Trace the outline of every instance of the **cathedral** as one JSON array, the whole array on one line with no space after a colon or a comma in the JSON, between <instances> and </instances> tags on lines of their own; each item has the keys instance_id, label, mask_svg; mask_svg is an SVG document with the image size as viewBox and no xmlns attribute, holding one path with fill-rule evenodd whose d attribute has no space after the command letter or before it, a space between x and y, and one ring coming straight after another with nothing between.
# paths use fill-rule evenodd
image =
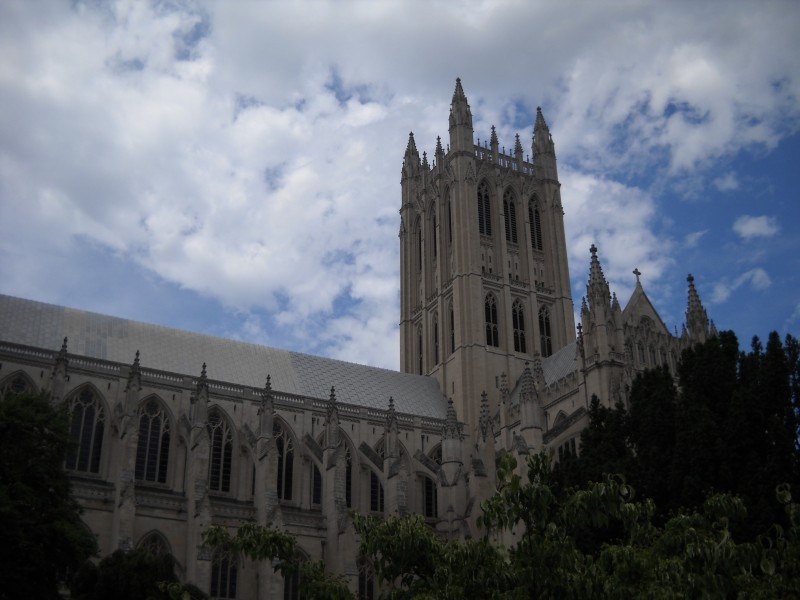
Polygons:
<instances>
[{"instance_id":1,"label":"cathedral","mask_svg":"<svg viewBox=\"0 0 800 600\"><path fill-rule=\"evenodd\" d=\"M680 351L714 333L689 275L686 320L680 335L670 333L638 281L624 308L608 287L596 246L589 248L587 287L578 312L574 311L554 142L541 110L537 110L529 156L517 134L512 151L501 150L494 126L485 144L476 143L469 102L458 79L450 108L448 142L438 138L430 160L410 134L402 162L400 216L400 373L0 295L0 395L12 391L43 391L68 407L75 446L65 463L87 527L95 536L103 557L118 549L142 547L176 556L184 578L218 598L298 598L297 581L274 574L270 565L218 555L202 544L201 533L212 524L234 527L247 520L271 525L294 535L308 559L322 559L328 571L344 574L359 597L373 598L376 590L371 573L359 564L350 511L376 515L421 514L440 534L461 539L475 535L479 504L494 491L496 459L504 452L523 457L546 450L555 460L580 451L580 436L593 395L606 405L624 402L633 377L644 369L664 364L674 372Z\"/></svg>"}]
</instances>

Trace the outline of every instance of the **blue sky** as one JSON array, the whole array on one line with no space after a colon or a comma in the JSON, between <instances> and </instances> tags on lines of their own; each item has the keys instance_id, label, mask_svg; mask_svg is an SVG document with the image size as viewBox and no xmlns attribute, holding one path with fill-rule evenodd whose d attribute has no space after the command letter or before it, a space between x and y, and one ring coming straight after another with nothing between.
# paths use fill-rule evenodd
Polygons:
<instances>
[{"instance_id":1,"label":"blue sky","mask_svg":"<svg viewBox=\"0 0 800 600\"><path fill-rule=\"evenodd\" d=\"M456 76L461 76L473 112L476 138L486 139L495 124L501 144L511 148L516 132L529 149L536 105L542 107L556 143L575 306L585 290L591 244L595 242L607 277L623 304L634 288L634 267L668 327L681 329L686 305L686 275L691 272L708 313L720 329L734 329L745 346L751 336L800 331L800 85L800 5L796 2L446 2L53 2L48 5L11 0L0 7L0 292L164 325L391 368L399 365L399 174L408 134L413 129L419 150L432 153L437 135L447 140L448 110Z\"/></svg>"}]
</instances>

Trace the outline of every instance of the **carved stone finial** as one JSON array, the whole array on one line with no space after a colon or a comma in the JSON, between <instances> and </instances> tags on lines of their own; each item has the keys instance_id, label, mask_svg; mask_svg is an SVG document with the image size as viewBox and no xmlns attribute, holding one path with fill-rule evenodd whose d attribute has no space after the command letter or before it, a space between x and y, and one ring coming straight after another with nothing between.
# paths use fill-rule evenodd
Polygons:
<instances>
[{"instance_id":1,"label":"carved stone finial","mask_svg":"<svg viewBox=\"0 0 800 600\"><path fill-rule=\"evenodd\" d=\"M635 268L632 272L636 277L636 281L637 285L640 284L640 278L641 272L637 269L639 268Z\"/></svg>"},{"instance_id":2,"label":"carved stone finial","mask_svg":"<svg viewBox=\"0 0 800 600\"><path fill-rule=\"evenodd\" d=\"M397 431L398 424L397 423L397 417L393 397L390 397L389 402L389 407L387 412L386 423L386 427L387 431Z\"/></svg>"}]
</instances>

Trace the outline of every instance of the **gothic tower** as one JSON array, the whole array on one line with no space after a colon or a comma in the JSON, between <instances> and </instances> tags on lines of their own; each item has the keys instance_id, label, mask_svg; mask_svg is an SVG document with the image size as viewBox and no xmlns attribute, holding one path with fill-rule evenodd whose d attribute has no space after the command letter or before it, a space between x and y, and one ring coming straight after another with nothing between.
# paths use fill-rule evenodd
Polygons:
<instances>
[{"instance_id":1,"label":"gothic tower","mask_svg":"<svg viewBox=\"0 0 800 600\"><path fill-rule=\"evenodd\" d=\"M532 160L525 158L518 134L512 151L501 149L493 126L489 143L475 143L471 110L460 81L456 80L449 118L449 144L445 150L439 137L431 164L424 151L421 158L412 132L409 137L401 174L402 196L400 237L401 255L401 371L436 376L443 393L453 400L458 417L471 433L478 424L482 392L486 392L495 410L499 400L501 375L505 373L512 389L522 374L526 364L537 356L548 357L575 339L574 323L561 200L553 140L539 108L533 132Z\"/></svg>"}]
</instances>

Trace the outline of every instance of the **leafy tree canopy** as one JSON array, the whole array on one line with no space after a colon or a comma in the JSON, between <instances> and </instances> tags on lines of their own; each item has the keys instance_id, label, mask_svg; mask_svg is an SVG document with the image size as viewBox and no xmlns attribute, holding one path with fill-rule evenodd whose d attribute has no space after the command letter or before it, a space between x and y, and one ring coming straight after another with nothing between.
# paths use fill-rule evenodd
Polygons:
<instances>
[{"instance_id":1,"label":"leafy tree canopy","mask_svg":"<svg viewBox=\"0 0 800 600\"><path fill-rule=\"evenodd\" d=\"M0 598L57 598L60 581L70 572L77 570L81 563L96 552L95 538L80 521L80 507L71 494L69 477L62 467L71 443L65 407L53 407L45 394L9 393L0 402L0 530L4 533L0 548Z\"/></svg>"}]
</instances>

